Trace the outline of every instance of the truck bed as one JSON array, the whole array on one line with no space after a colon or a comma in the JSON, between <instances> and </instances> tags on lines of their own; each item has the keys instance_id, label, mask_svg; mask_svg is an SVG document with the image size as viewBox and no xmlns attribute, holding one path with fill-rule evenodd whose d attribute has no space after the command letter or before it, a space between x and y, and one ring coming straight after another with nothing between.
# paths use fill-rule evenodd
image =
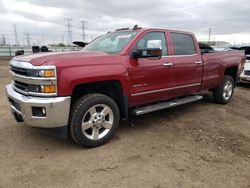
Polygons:
<instances>
[{"instance_id":1,"label":"truck bed","mask_svg":"<svg viewBox=\"0 0 250 188\"><path fill-rule=\"evenodd\" d=\"M222 51L220 52L216 51L202 54L202 59L204 64L203 73L203 79L202 88L213 88L217 86L222 80L225 69L225 68L230 67L237 67L238 71L238 76L243 70L245 60L245 56L244 52L235 50L232 51ZM237 66L241 65L240 66L240 67Z\"/></svg>"}]
</instances>

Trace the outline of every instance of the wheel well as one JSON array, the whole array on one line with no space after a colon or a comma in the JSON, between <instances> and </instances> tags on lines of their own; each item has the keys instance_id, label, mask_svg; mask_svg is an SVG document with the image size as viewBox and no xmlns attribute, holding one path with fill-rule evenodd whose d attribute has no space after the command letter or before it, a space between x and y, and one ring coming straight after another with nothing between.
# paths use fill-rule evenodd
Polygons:
<instances>
[{"instance_id":1,"label":"wheel well","mask_svg":"<svg viewBox=\"0 0 250 188\"><path fill-rule=\"evenodd\" d=\"M106 95L112 98L117 104L119 108L121 115L121 116L123 119L127 119L128 113L127 97L123 95L123 90L120 81L112 80L114 81L104 81L89 83L77 85L73 90L72 95L71 104L72 104L80 97L86 94L91 93L98 93Z\"/></svg>"},{"instance_id":2,"label":"wheel well","mask_svg":"<svg viewBox=\"0 0 250 188\"><path fill-rule=\"evenodd\" d=\"M237 75L238 67L236 66L232 66L234 67L229 67L225 69L225 71L224 75L227 75L232 76L232 79L233 77L235 84L237 80Z\"/></svg>"}]
</instances>

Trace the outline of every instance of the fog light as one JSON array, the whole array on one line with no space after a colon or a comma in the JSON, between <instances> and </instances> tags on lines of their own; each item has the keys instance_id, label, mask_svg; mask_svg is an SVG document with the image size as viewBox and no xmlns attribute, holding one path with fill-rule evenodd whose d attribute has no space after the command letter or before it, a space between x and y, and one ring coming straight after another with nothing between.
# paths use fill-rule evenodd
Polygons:
<instances>
[{"instance_id":1,"label":"fog light","mask_svg":"<svg viewBox=\"0 0 250 188\"><path fill-rule=\"evenodd\" d=\"M46 111L45 108L42 108L42 111L43 115L46 115Z\"/></svg>"},{"instance_id":2,"label":"fog light","mask_svg":"<svg viewBox=\"0 0 250 188\"><path fill-rule=\"evenodd\" d=\"M39 117L46 117L46 108L44 107L32 107L32 116Z\"/></svg>"}]
</instances>

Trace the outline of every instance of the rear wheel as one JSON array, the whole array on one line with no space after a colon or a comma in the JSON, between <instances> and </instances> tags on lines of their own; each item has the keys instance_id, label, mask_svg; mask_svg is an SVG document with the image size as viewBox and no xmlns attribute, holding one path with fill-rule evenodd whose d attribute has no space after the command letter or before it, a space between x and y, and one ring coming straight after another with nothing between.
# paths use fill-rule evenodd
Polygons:
<instances>
[{"instance_id":1,"label":"rear wheel","mask_svg":"<svg viewBox=\"0 0 250 188\"><path fill-rule=\"evenodd\" d=\"M213 95L215 102L222 104L226 104L229 103L233 95L235 83L234 84L234 79L230 76L229 75L225 75L222 83L213 91Z\"/></svg>"},{"instance_id":2,"label":"rear wheel","mask_svg":"<svg viewBox=\"0 0 250 188\"><path fill-rule=\"evenodd\" d=\"M73 106L71 113L70 122L69 127L70 125L70 133L73 140L77 143L82 146L90 147L94 147L99 146L104 144L110 140L114 134L118 125L120 117L119 114L119 109L116 103L110 97L100 94L88 94L78 99Z\"/></svg>"}]
</instances>

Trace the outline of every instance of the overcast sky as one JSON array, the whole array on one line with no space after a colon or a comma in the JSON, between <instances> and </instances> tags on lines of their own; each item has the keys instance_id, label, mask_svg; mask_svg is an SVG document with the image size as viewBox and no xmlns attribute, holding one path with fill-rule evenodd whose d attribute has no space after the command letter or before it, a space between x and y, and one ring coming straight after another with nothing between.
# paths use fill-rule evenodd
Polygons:
<instances>
[{"instance_id":1,"label":"overcast sky","mask_svg":"<svg viewBox=\"0 0 250 188\"><path fill-rule=\"evenodd\" d=\"M132 27L136 24L143 27L154 27L174 29L190 31L195 33L199 40L208 40L208 29L212 28L212 35L211 40L225 40L231 43L250 43L250 4L249 0L161 0L127 0L123 1L113 0L21 0L0 0L0 34L5 34L8 42L14 43L14 29L13 24L17 25L18 39L20 44L26 43L25 37L25 33L30 33L32 42L47 43L62 42L63 38L66 44L68 40L65 24L65 18L72 18L72 30L73 40L82 40L80 20L86 20L86 34L87 41L109 31L124 27Z\"/></svg>"}]
</instances>

